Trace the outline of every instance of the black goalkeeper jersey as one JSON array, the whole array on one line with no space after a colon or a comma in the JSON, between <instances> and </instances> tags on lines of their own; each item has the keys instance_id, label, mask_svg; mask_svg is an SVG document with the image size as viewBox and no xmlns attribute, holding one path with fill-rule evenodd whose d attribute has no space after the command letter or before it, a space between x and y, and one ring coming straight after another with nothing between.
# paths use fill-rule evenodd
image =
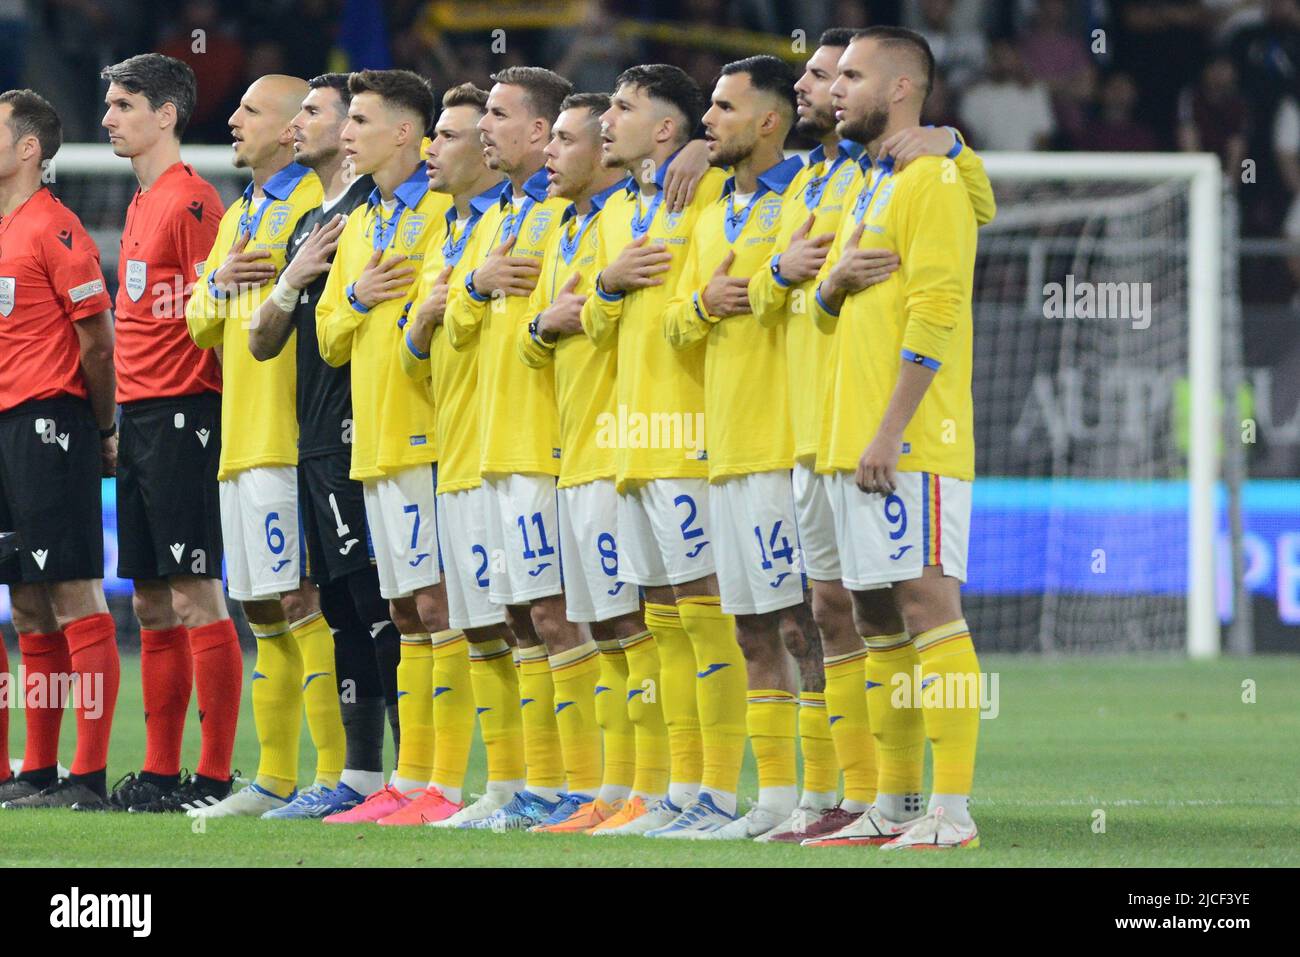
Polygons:
<instances>
[{"instance_id":1,"label":"black goalkeeper jersey","mask_svg":"<svg viewBox=\"0 0 1300 957\"><path fill-rule=\"evenodd\" d=\"M304 290L292 314L291 321L297 330L297 408L299 423L299 459L350 451L352 426L352 410L349 363L337 368L329 366L320 355L316 329L316 309L329 275L325 272ZM305 214L298 222L290 238L286 262L291 261L298 248L317 224L327 221L337 214L348 214L365 203L374 188L371 176L362 176L354 182L339 201L327 213L322 205Z\"/></svg>"}]
</instances>

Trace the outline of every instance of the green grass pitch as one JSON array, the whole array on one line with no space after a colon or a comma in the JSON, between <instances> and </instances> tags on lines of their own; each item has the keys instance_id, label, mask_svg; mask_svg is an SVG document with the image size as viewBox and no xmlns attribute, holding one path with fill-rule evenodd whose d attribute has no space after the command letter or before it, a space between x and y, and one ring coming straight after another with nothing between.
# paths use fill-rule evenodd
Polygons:
<instances>
[{"instance_id":1,"label":"green grass pitch","mask_svg":"<svg viewBox=\"0 0 1300 957\"><path fill-rule=\"evenodd\" d=\"M891 855L875 849L811 849L792 846L457 832L426 828L327 827L317 822L214 821L198 834L186 817L0 811L0 866L459 866L942 866L1300 866L1300 800L1295 791L1295 742L1300 736L1300 658L1261 657L1205 663L1165 658L1052 660L987 656L982 665L999 676L999 715L982 723L973 811L981 830L982 848L959 853ZM144 750L138 659L126 656L108 782L139 766ZM251 777L258 760L247 683L235 763ZM482 747L476 742L467 790L481 791L485 774ZM184 755L191 763L197 755L197 719L191 712ZM311 779L313 753L304 728L300 780ZM752 762L747 761L742 786L742 806L756 794ZM65 722L62 761L71 761L72 715ZM10 740L21 748L23 713L15 710ZM1246 681L1253 682L1255 703L1243 702Z\"/></svg>"}]
</instances>

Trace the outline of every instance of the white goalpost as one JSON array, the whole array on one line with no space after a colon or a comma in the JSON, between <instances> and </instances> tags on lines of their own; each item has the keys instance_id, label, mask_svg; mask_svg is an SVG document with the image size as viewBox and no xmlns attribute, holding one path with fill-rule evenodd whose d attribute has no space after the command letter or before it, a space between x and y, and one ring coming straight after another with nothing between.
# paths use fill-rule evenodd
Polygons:
<instances>
[{"instance_id":1,"label":"white goalpost","mask_svg":"<svg viewBox=\"0 0 1300 957\"><path fill-rule=\"evenodd\" d=\"M1058 652L1182 651L1194 658L1214 657L1221 650L1217 586L1221 465L1222 174L1217 158L1210 154L982 153L999 204L998 217L981 229L975 288L977 507L973 520L970 595L972 626L998 650ZM122 217L136 185L127 161L114 156L107 144L64 144L48 173L54 190L82 219L102 252L106 274L115 268ZM229 146L187 146L182 156L231 203L247 183L247 171L233 169ZM1079 289L1087 289L1094 307L1130 287L1144 299L1145 317L1099 315L1075 308ZM1186 534L1184 581L1173 581L1170 569L1184 565L1167 553L1171 535ZM1065 315L1051 315L1048 290L1061 286Z\"/></svg>"}]
</instances>

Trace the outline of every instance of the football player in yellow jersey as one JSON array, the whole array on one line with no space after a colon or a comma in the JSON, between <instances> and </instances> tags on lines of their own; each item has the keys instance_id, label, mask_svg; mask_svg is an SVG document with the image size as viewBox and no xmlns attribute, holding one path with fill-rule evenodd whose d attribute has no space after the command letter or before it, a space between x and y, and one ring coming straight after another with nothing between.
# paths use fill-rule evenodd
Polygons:
<instances>
[{"instance_id":1,"label":"football player in yellow jersey","mask_svg":"<svg viewBox=\"0 0 1300 957\"><path fill-rule=\"evenodd\" d=\"M808 628L806 605L791 610L800 627L798 644L786 643L800 665L801 689L799 719L804 775L801 803L789 821L759 839L793 843L814 840L851 824L870 805L876 790L875 746L870 731L864 687L867 644L889 646L898 640L902 627L888 588L862 593L871 609L855 626L852 599L842 583L830 506L822 477L814 471L823 408L828 398L826 368L830 361L834 329L824 330L812 321L811 303L817 274L846 207L851 203L861 178L862 145L839 138L829 96L838 61L856 31L839 27L823 33L795 88L798 117L796 131L819 144L791 186L791 198L785 203L776 254L768 268L755 272L749 283L750 304L759 323L785 323L790 412L795 455L792 479L800 544L811 591L811 607L816 629ZM983 223L992 217L993 195L981 160L950 129L917 127L899 132L882 145L885 152L893 150L899 170L918 155L951 156ZM863 278L870 282L882 281L896 270L899 256L892 250L879 248L877 270ZM842 768L845 777L844 800L835 806L835 779Z\"/></svg>"},{"instance_id":2,"label":"football player in yellow jersey","mask_svg":"<svg viewBox=\"0 0 1300 957\"><path fill-rule=\"evenodd\" d=\"M463 254L489 209L497 206L506 181L486 164L477 127L487 105L487 92L467 82L448 90L425 157L430 188L453 196L443 227L429 244L416 298L419 305L399 347L406 373L433 390L440 455L437 502L450 627L463 629L470 644L470 677L487 758L487 782L483 797L433 825L455 827L484 818L508 804L524 786L524 758L518 681L504 607L489 600L491 564L487 550L480 457L477 335L453 350L443 322L449 287L462 282L471 265Z\"/></svg>"},{"instance_id":3,"label":"football player in yellow jersey","mask_svg":"<svg viewBox=\"0 0 1300 957\"><path fill-rule=\"evenodd\" d=\"M591 763L598 766L603 739L604 773L598 789L567 818L538 828L552 832L587 832L612 819L629 799L647 807L665 796L669 768L666 731L661 724L642 737L639 768L634 722L630 721L628 691L632 691L631 709L641 718L645 688L629 686L627 645L636 657L640 644L651 637L642 616L638 588L618 579L617 500L614 483L615 443L601 431L615 416L616 341L597 344L582 334L581 312L595 276L598 221L606 201L617 191L626 191L629 181L625 171L602 166L599 117L610 107L607 94L579 93L565 99L545 152L551 194L572 201L548 246L530 307L537 319L519 330L520 357L535 369L553 363L562 452L558 483L560 547L567 613L571 621L587 623L601 655L597 673L588 674L587 687L572 695L563 693L557 672L557 700L576 700L558 720L582 720L582 734L591 750Z\"/></svg>"},{"instance_id":4,"label":"football player in yellow jersey","mask_svg":"<svg viewBox=\"0 0 1300 957\"><path fill-rule=\"evenodd\" d=\"M712 168L702 177L694 197L680 211L670 207L669 182L697 147L688 141L702 111L703 96L694 81L676 66L657 64L632 67L618 78L610 109L602 116L604 165L630 172L636 188L610 197L598 221L598 280L582 311L583 328L597 344L617 335L618 355L615 477L618 494L619 578L644 588L646 621L657 653L635 663L629 653L629 684L657 689L668 740L671 767L667 796L610 832L642 835L669 824L697 800L702 784L722 788L730 773L717 759L734 739L744 740L743 667L731 617L721 612L713 560L703 416L703 345L678 351L663 336L663 311L683 268L700 213L718 200L726 173ZM712 705L723 698L712 691L719 684L738 685L742 695L741 712L726 713ZM639 805L630 801L623 811L634 814Z\"/></svg>"},{"instance_id":5,"label":"football player in yellow jersey","mask_svg":"<svg viewBox=\"0 0 1300 957\"><path fill-rule=\"evenodd\" d=\"M868 705L881 763L875 804L853 826L861 836L891 849L975 847L980 839L968 808L979 722L979 665L959 600L965 573L974 459L971 387L972 295L977 220L967 191L935 157L920 157L899 172L881 147L892 135L916 123L933 78L934 60L925 38L902 28L876 27L858 33L843 53L831 91L840 136L863 143L872 165L821 271L814 308L824 322L839 322L830 381L834 400L823 425L816 466L831 475L830 494L843 579L859 605L864 590L890 584L907 632L893 648L870 651ZM900 256L900 269L882 284L863 286L864 248L890 248ZM920 797L926 737L934 755L933 793L924 814Z\"/></svg>"},{"instance_id":6,"label":"football player in yellow jersey","mask_svg":"<svg viewBox=\"0 0 1300 957\"><path fill-rule=\"evenodd\" d=\"M748 300L749 277L771 261L790 184L804 165L798 157L786 158L782 147L795 119L794 74L784 62L772 56L757 56L724 65L703 120L713 163L733 168L720 200L701 213L686 264L664 318L665 336L678 348L706 342L704 394L709 436L709 491L722 611L736 616L735 627L747 674L748 697L743 683L717 684L711 692L699 689L702 709L707 692L732 723L747 727L759 772L759 801L742 817L736 816L735 799L744 749L744 733L729 737L719 763L727 778L703 789L696 804L652 836L721 839L758 837L787 819L796 806L796 734L798 675L780 635L780 611L803 602L802 574L789 474L793 448L787 408L784 327L757 325Z\"/></svg>"},{"instance_id":7,"label":"football player in yellow jersey","mask_svg":"<svg viewBox=\"0 0 1300 957\"><path fill-rule=\"evenodd\" d=\"M573 91L570 83L551 71L535 67L511 67L494 75L486 110L478 125L487 165L507 177L512 185L484 215L463 255L470 267L463 282L449 288L444 323L452 348L461 349L477 338L480 453L486 539L482 544L491 562L489 593L492 601L508 606L518 644L520 693L527 774L524 789L506 806L466 827L510 830L536 826L565 804L565 766L552 670L578 663L580 669L596 664L597 649L566 616L559 563L555 484L561 451L552 370L532 370L519 361L516 334L532 318L526 314L543 253L568 203L548 198L543 153L562 100Z\"/></svg>"},{"instance_id":8,"label":"football player in yellow jersey","mask_svg":"<svg viewBox=\"0 0 1300 957\"><path fill-rule=\"evenodd\" d=\"M332 658L332 636L320 613L316 588L305 582L300 562L297 481L296 369L292 351L264 364L257 361L249 350L247 326L256 308L272 292L271 282L284 266L287 241L299 218L322 202L322 186L314 172L294 162L292 121L309 87L302 79L271 74L251 84L230 119L236 167L251 169L252 181L241 200L227 209L200 280L185 309L190 335L201 348L220 347L223 365L223 444L218 478L229 595L241 603L259 645L251 692L261 754L256 782L220 801L189 810L191 816L256 816L282 807L295 796L305 659ZM335 787L343 762L343 731L336 703L334 712L311 725L318 752L317 784Z\"/></svg>"},{"instance_id":9,"label":"football player in yellow jersey","mask_svg":"<svg viewBox=\"0 0 1300 957\"><path fill-rule=\"evenodd\" d=\"M367 522L372 538L382 597L389 599L393 622L403 637L397 676L399 719L402 730L397 771L390 785L374 793L358 807L329 818L332 823L379 821L394 824L421 823L402 810L417 801L423 814L431 814L451 802L434 776L433 674L444 651L468 662L463 635L447 625L445 592L442 587L434 499L437 453L432 402L428 391L402 372L397 348L411 300L411 284L422 265L426 247L450 203L450 197L430 191L421 155L423 136L433 120L434 100L427 81L407 70L353 72L348 82L352 97L340 139L357 175L370 175L376 185L364 209L359 207L347 220L315 315L321 356L332 366L351 362L353 429L351 478L362 482Z\"/></svg>"}]
</instances>

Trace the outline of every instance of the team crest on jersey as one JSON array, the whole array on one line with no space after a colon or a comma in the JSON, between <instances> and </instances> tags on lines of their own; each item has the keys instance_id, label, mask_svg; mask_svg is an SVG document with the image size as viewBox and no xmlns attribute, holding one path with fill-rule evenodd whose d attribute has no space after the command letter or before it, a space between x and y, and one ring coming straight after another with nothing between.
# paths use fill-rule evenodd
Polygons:
<instances>
[{"instance_id":1,"label":"team crest on jersey","mask_svg":"<svg viewBox=\"0 0 1300 957\"><path fill-rule=\"evenodd\" d=\"M894 181L890 179L882 185L871 206L870 217L874 219L879 218L887 205L892 195L894 188Z\"/></svg>"},{"instance_id":2,"label":"team crest on jersey","mask_svg":"<svg viewBox=\"0 0 1300 957\"><path fill-rule=\"evenodd\" d=\"M779 198L773 197L764 203L759 210L759 222L760 226L763 231L769 231L774 227L780 216L781 208L781 202Z\"/></svg>"},{"instance_id":3,"label":"team crest on jersey","mask_svg":"<svg viewBox=\"0 0 1300 957\"><path fill-rule=\"evenodd\" d=\"M145 261L137 260L127 260L125 275L125 287L131 302L138 302L144 293L147 285L147 265Z\"/></svg>"},{"instance_id":4,"label":"team crest on jersey","mask_svg":"<svg viewBox=\"0 0 1300 957\"><path fill-rule=\"evenodd\" d=\"M677 228L681 221L683 213L679 212L667 212L663 219L663 225L666 230L673 231Z\"/></svg>"},{"instance_id":5,"label":"team crest on jersey","mask_svg":"<svg viewBox=\"0 0 1300 957\"><path fill-rule=\"evenodd\" d=\"M0 316L8 317L14 308L16 292L16 280L12 277L0 277Z\"/></svg>"},{"instance_id":6,"label":"team crest on jersey","mask_svg":"<svg viewBox=\"0 0 1300 957\"><path fill-rule=\"evenodd\" d=\"M275 237L284 229L289 219L291 208L288 203L278 202L270 210L267 218L268 226L268 237Z\"/></svg>"},{"instance_id":7,"label":"team crest on jersey","mask_svg":"<svg viewBox=\"0 0 1300 957\"><path fill-rule=\"evenodd\" d=\"M415 245L425 226L427 218L424 214L412 214L403 225L402 241L405 246L410 247Z\"/></svg>"},{"instance_id":8,"label":"team crest on jersey","mask_svg":"<svg viewBox=\"0 0 1300 957\"><path fill-rule=\"evenodd\" d=\"M842 198L846 192L853 177L853 170L851 164L844 164L832 183L832 189L833 195L837 198Z\"/></svg>"},{"instance_id":9,"label":"team crest on jersey","mask_svg":"<svg viewBox=\"0 0 1300 957\"><path fill-rule=\"evenodd\" d=\"M530 244L535 246L541 242L546 229L550 222L554 213L550 210L540 210L534 216L531 222L527 237Z\"/></svg>"}]
</instances>

